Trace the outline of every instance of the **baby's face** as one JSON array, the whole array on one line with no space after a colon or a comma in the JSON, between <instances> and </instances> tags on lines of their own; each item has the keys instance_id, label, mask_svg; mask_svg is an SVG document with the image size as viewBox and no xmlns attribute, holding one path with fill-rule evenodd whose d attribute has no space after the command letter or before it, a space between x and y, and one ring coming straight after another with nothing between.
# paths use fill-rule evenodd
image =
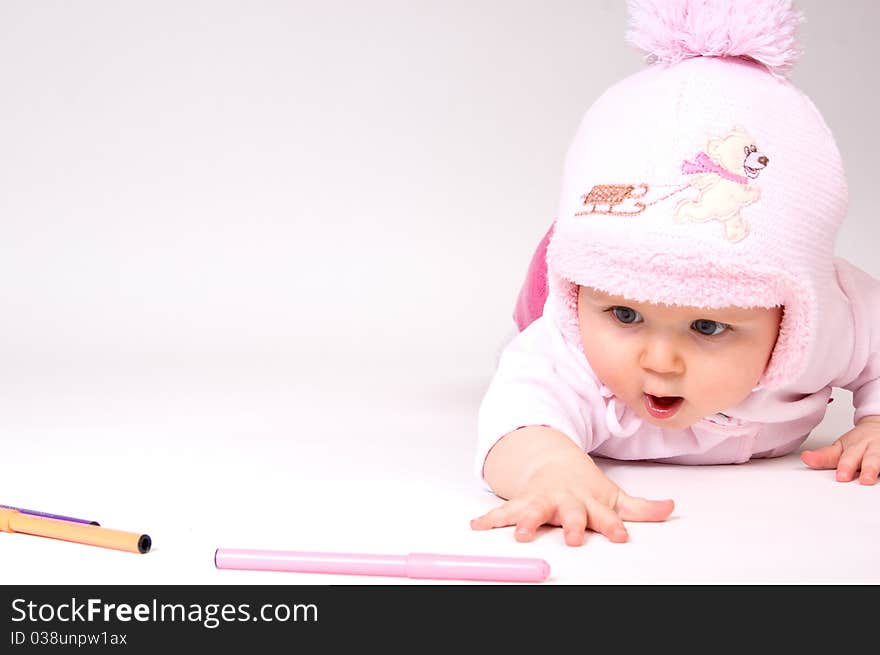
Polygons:
<instances>
[{"instance_id":1,"label":"baby's face","mask_svg":"<svg viewBox=\"0 0 880 655\"><path fill-rule=\"evenodd\" d=\"M588 362L601 381L645 421L663 428L683 429L706 417L725 410L745 399L761 378L776 342L782 313L782 308L747 308L731 307L714 310L634 302L587 287L579 287L578 311L581 339Z\"/></svg>"}]
</instances>

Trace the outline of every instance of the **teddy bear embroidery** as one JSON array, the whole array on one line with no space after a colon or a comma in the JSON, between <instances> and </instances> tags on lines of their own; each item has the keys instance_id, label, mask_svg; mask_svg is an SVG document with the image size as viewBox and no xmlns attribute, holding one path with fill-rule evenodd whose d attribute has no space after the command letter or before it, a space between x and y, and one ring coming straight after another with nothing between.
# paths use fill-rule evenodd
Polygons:
<instances>
[{"instance_id":1,"label":"teddy bear embroidery","mask_svg":"<svg viewBox=\"0 0 880 655\"><path fill-rule=\"evenodd\" d=\"M740 213L742 209L756 202L760 196L760 188L751 184L769 163L769 157L757 150L753 139L741 127L737 127L723 137L709 140L706 151L697 154L693 161L682 162L682 173L689 175L689 186L698 189L698 196L692 200L683 200L677 205L673 217L676 222L702 222L713 220L723 223L725 239L733 242L740 241L748 235L750 227Z\"/></svg>"},{"instance_id":2,"label":"teddy bear embroidery","mask_svg":"<svg viewBox=\"0 0 880 655\"><path fill-rule=\"evenodd\" d=\"M673 190L653 199L647 199L651 188L647 183L631 184L607 184L595 185L581 199L584 209L574 214L578 216L592 214L633 216L641 213L649 207L691 188L698 190L695 198L680 199L671 216L676 223L717 221L722 224L724 239L733 242L741 241L750 233L750 226L741 214L741 210L759 200L761 189L752 183L769 163L769 157L757 149L752 137L741 127L737 126L723 137L710 139L705 150L682 162L680 170L688 179Z\"/></svg>"}]
</instances>

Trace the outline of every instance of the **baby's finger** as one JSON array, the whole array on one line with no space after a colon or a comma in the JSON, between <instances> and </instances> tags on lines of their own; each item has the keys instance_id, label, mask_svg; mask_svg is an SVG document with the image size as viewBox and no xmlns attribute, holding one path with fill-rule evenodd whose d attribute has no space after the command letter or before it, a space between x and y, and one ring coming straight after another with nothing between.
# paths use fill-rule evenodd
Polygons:
<instances>
[{"instance_id":1,"label":"baby's finger","mask_svg":"<svg viewBox=\"0 0 880 655\"><path fill-rule=\"evenodd\" d=\"M837 440L830 445L818 449L802 451L801 458L804 463L811 468L816 469L829 469L836 468L841 455L844 449L841 441Z\"/></svg>"},{"instance_id":2,"label":"baby's finger","mask_svg":"<svg viewBox=\"0 0 880 655\"><path fill-rule=\"evenodd\" d=\"M572 497L571 499L560 502L557 512L560 524L563 528L565 543L570 546L578 546L583 545L587 526L587 511L585 505Z\"/></svg>"},{"instance_id":3,"label":"baby's finger","mask_svg":"<svg viewBox=\"0 0 880 655\"><path fill-rule=\"evenodd\" d=\"M867 447L861 463L861 471L859 477L860 484L867 485L872 485L876 483L880 474L880 444L874 443Z\"/></svg>"},{"instance_id":4,"label":"baby's finger","mask_svg":"<svg viewBox=\"0 0 880 655\"><path fill-rule=\"evenodd\" d=\"M837 465L836 477L837 481L848 482L855 478L860 466L868 444L868 441L859 441L849 445L844 448Z\"/></svg>"},{"instance_id":5,"label":"baby's finger","mask_svg":"<svg viewBox=\"0 0 880 655\"><path fill-rule=\"evenodd\" d=\"M622 543L628 540L628 533L620 517L614 510L599 502L594 502L587 505L589 527L594 531L602 534L607 537L610 541L617 543Z\"/></svg>"},{"instance_id":6,"label":"baby's finger","mask_svg":"<svg viewBox=\"0 0 880 655\"><path fill-rule=\"evenodd\" d=\"M513 501L508 501L502 505L493 509L486 513L478 517L471 520L470 525L473 530L485 530L513 525L515 522Z\"/></svg>"},{"instance_id":7,"label":"baby's finger","mask_svg":"<svg viewBox=\"0 0 880 655\"><path fill-rule=\"evenodd\" d=\"M548 498L543 496L538 496L531 499L525 507L519 514L514 535L516 540L522 542L532 540L538 528L544 524L549 523L555 514L556 504Z\"/></svg>"},{"instance_id":8,"label":"baby's finger","mask_svg":"<svg viewBox=\"0 0 880 655\"><path fill-rule=\"evenodd\" d=\"M674 501L670 499L662 500L651 500L639 497L630 496L621 490L619 494L615 508L620 518L626 521L644 521L653 522L666 520L674 509Z\"/></svg>"}]
</instances>

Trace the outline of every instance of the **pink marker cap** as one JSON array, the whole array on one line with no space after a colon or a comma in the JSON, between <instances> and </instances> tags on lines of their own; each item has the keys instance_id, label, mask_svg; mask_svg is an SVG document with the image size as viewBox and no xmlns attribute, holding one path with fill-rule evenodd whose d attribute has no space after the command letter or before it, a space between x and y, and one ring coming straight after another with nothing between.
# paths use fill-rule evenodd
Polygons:
<instances>
[{"instance_id":1,"label":"pink marker cap","mask_svg":"<svg viewBox=\"0 0 880 655\"><path fill-rule=\"evenodd\" d=\"M406 559L407 577L429 579L453 579L487 581L538 582L546 580L550 572L550 566L545 560L536 558L485 557L423 553L410 553Z\"/></svg>"}]
</instances>

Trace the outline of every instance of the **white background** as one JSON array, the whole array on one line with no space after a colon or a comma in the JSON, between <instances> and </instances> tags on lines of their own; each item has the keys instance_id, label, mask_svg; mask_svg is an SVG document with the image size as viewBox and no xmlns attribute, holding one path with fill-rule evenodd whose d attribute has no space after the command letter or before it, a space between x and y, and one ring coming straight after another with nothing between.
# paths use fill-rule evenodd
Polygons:
<instances>
[{"instance_id":1,"label":"white background","mask_svg":"<svg viewBox=\"0 0 880 655\"><path fill-rule=\"evenodd\" d=\"M0 534L0 583L107 583L410 584L406 579L218 571L212 566L215 547L406 553L412 551L544 557L552 566L551 583L774 583L879 582L880 488L834 483L833 473L808 471L797 456L722 468L603 462L610 475L632 494L677 500L677 510L667 524L630 524L631 542L617 546L592 533L583 548L564 547L560 530L546 529L531 545L514 543L511 529L472 533L467 521L498 503L471 474L476 412L510 322L513 304L533 249L554 215L563 156L581 115L608 85L642 68L642 56L625 43L626 7L622 1L520 1L58 2L2 0L0 18L0 503L95 519L105 526L151 534L153 552L139 555L27 536ZM851 214L838 241L838 253L878 277L876 183L878 97L874 35L880 9L872 0L838 2L802 1L804 54L791 78L814 99L837 137L850 180ZM840 392L807 445L827 444L851 425L849 395Z\"/></svg>"}]
</instances>

